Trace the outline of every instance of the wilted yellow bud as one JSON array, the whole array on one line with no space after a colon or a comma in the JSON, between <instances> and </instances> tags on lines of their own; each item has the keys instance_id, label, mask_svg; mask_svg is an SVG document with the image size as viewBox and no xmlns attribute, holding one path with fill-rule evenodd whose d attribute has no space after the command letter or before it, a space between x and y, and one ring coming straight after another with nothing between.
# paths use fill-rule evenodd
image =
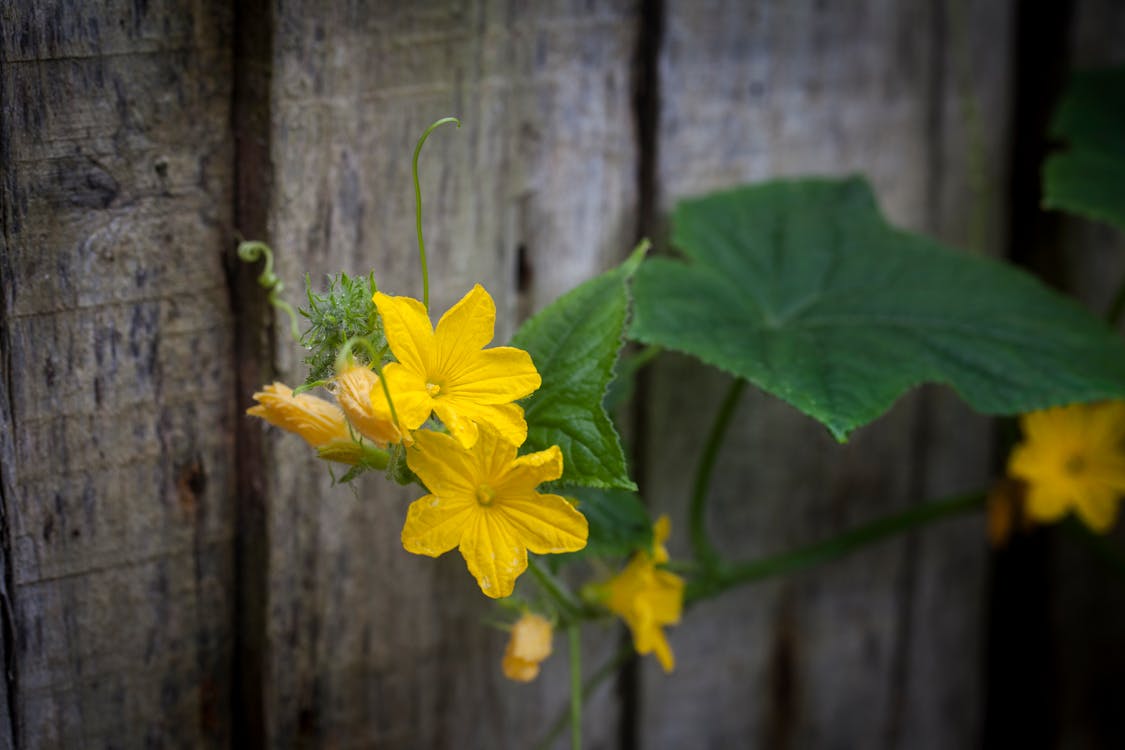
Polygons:
<instances>
[{"instance_id":1,"label":"wilted yellow bud","mask_svg":"<svg viewBox=\"0 0 1125 750\"><path fill-rule=\"evenodd\" d=\"M360 434L381 446L401 441L401 434L391 420L376 412L372 405L370 393L379 383L379 378L373 371L362 365L352 362L345 366L335 379L335 395L340 406L353 426Z\"/></svg>"},{"instance_id":2,"label":"wilted yellow bud","mask_svg":"<svg viewBox=\"0 0 1125 750\"><path fill-rule=\"evenodd\" d=\"M253 395L257 405L247 409L247 414L259 417L273 425L297 434L314 447L320 447L336 441L351 441L344 413L337 407L324 399L304 394L294 395L292 389L282 383L274 382Z\"/></svg>"},{"instance_id":3,"label":"wilted yellow bud","mask_svg":"<svg viewBox=\"0 0 1125 750\"><path fill-rule=\"evenodd\" d=\"M506 677L516 682L530 682L536 678L540 669L539 664L551 655L552 647L553 629L549 621L537 614L526 613L512 626L511 635L502 662L502 669Z\"/></svg>"}]
</instances>

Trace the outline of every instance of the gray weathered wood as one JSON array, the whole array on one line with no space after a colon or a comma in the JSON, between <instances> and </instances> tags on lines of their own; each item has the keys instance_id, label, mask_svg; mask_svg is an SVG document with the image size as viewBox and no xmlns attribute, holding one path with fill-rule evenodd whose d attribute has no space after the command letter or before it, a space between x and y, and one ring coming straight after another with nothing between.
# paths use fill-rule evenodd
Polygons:
<instances>
[{"instance_id":1,"label":"gray weathered wood","mask_svg":"<svg viewBox=\"0 0 1125 750\"><path fill-rule=\"evenodd\" d=\"M1125 719L1117 708L1125 699L1121 675L1125 673L1125 589L1119 576L1071 536L1056 534L1052 536L1049 561L1050 613L1054 641L1053 652L1043 668L1051 670L1057 747L1070 748L1118 747L1125 743ZM1060 229L1056 251L1066 278L1059 280L1099 315L1108 309L1125 273L1125 237L1110 226L1059 215ZM1078 69L1125 64L1125 4L1108 0L1081 0L1075 4L1070 40L1070 67ZM1125 519L1120 518L1109 540L1117 549L1125 549Z\"/></svg>"},{"instance_id":2,"label":"gray weathered wood","mask_svg":"<svg viewBox=\"0 0 1125 750\"><path fill-rule=\"evenodd\" d=\"M0 255L3 451L4 644L7 670L3 745L38 747L223 745L228 739L232 606L233 467L230 462L233 392L229 365L231 324L221 253L229 238L232 150L229 135L230 18L223 3L169 2L151 8L145 3L5 3L0 10L0 199L4 247Z\"/></svg>"},{"instance_id":3,"label":"gray weathered wood","mask_svg":"<svg viewBox=\"0 0 1125 750\"><path fill-rule=\"evenodd\" d=\"M891 221L964 243L973 196L963 155L969 149L958 84L965 80L982 107L983 158L992 169L1003 161L1008 5L853 2L844 4L708 2L668 4L661 58L661 115L658 136L660 205L667 209L679 197L744 181L791 174L864 172L870 176ZM982 678L978 664L985 558L981 523L971 520L876 547L827 568L741 590L699 607L671 637L680 663L672 680L646 664L639 727L644 747L969 747L978 737ZM891 413L840 447L818 426L774 399L755 395L745 400L719 462L710 521L724 552L748 559L819 539L882 514L944 493L983 486L989 471L988 427L936 391L903 400ZM691 473L726 380L675 357L654 373L650 405L653 413L644 484L656 506L684 519ZM950 14L959 10L968 16L962 20L971 79L959 78ZM980 235L995 248L997 206L992 205ZM672 547L685 551L686 529L682 525Z\"/></svg>"},{"instance_id":4,"label":"gray weathered wood","mask_svg":"<svg viewBox=\"0 0 1125 750\"><path fill-rule=\"evenodd\" d=\"M637 24L632 2L609 1L577 9L570 4L470 3L387 4L371 9L340 2L282 8L276 20L272 73L272 202L269 210L270 234L284 278L296 289L306 269L318 285L325 272L375 270L382 290L421 296L414 233L410 159L416 139L431 121L448 114L463 118L464 128L444 127L433 134L420 159L435 317L479 280L492 292L498 308L497 342L510 337L518 318L623 257L632 243L636 151L631 122L629 73ZM331 487L325 468L292 436L270 436L268 506L269 586L265 705L270 743L280 747L305 742L334 747L527 747L561 708L566 691L563 641L541 680L528 687L507 683L498 669L506 635L481 623L492 611L456 552L437 561L404 553L399 538L407 503L419 492L398 490L378 476L349 487ZM615 733L616 703L606 700L590 711L589 746L607 746ZM292 383L303 376L294 349L281 330L277 344L281 376Z\"/></svg>"}]
</instances>

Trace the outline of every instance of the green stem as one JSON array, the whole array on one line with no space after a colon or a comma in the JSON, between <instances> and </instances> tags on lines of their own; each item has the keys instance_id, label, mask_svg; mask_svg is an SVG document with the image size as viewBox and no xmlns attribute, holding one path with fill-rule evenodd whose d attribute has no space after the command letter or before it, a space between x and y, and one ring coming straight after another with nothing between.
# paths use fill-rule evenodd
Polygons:
<instances>
[{"instance_id":1,"label":"green stem","mask_svg":"<svg viewBox=\"0 0 1125 750\"><path fill-rule=\"evenodd\" d=\"M428 269L422 230L422 206L420 184L418 173L418 160L423 145L429 136L435 129L443 124L454 122L459 129L461 125L460 120L454 117L445 117L434 122L425 130L418 141L413 155L412 168L413 182L416 204L416 226L423 283L423 304L428 311L429 305L429 292Z\"/></svg>"},{"instance_id":2,"label":"green stem","mask_svg":"<svg viewBox=\"0 0 1125 750\"><path fill-rule=\"evenodd\" d=\"M538 559L529 556L528 565L529 569L540 585L562 608L564 614L568 619L582 615L584 608L582 604L566 586L542 566Z\"/></svg>"},{"instance_id":3,"label":"green stem","mask_svg":"<svg viewBox=\"0 0 1125 750\"><path fill-rule=\"evenodd\" d=\"M981 491L919 505L875 521L832 538L801 548L754 561L727 565L690 584L685 597L689 603L712 597L735 586L799 570L842 557L861 548L908 530L978 509L983 506L986 495Z\"/></svg>"},{"instance_id":4,"label":"green stem","mask_svg":"<svg viewBox=\"0 0 1125 750\"><path fill-rule=\"evenodd\" d=\"M286 313L289 318L291 335L295 341L300 341L300 332L296 313L292 306L279 297L284 289L284 284L274 271L274 260L271 248L266 243L259 241L243 241L238 244L237 255L242 261L250 263L256 262L260 259L264 259L263 270L257 280L258 284L268 292L267 300L273 307Z\"/></svg>"},{"instance_id":5,"label":"green stem","mask_svg":"<svg viewBox=\"0 0 1125 750\"><path fill-rule=\"evenodd\" d=\"M634 650L631 643L621 647L608 659L583 683L581 698L583 702L607 679L612 676L632 657ZM553 745L555 741L568 725L569 710L564 710L557 717L539 743L535 746L536 750L545 750Z\"/></svg>"},{"instance_id":6,"label":"green stem","mask_svg":"<svg viewBox=\"0 0 1125 750\"><path fill-rule=\"evenodd\" d=\"M567 628L569 645L570 682L570 708L571 746L572 750L581 750L582 742L582 718L583 690L581 670L581 630L579 625L576 621Z\"/></svg>"},{"instance_id":7,"label":"green stem","mask_svg":"<svg viewBox=\"0 0 1125 750\"><path fill-rule=\"evenodd\" d=\"M700 460L695 479L689 513L690 533L694 556L708 568L716 568L719 564L719 556L711 542L706 527L706 505L711 477L724 437L745 387L747 381L737 378L731 385L720 407Z\"/></svg>"}]
</instances>

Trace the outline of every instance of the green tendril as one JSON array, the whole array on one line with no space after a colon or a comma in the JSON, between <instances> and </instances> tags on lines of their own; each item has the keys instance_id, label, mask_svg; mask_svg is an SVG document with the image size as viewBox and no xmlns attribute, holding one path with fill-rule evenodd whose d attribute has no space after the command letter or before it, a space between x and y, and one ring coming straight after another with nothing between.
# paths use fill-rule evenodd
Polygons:
<instances>
[{"instance_id":1,"label":"green tendril","mask_svg":"<svg viewBox=\"0 0 1125 750\"><path fill-rule=\"evenodd\" d=\"M379 377L380 384L388 403L393 423L401 434L405 432L399 421L397 414L389 389L383 376L382 365L382 357L386 354L386 350L378 350L370 341L363 337L354 337L349 339L343 344L337 357L337 373L351 356L352 350L357 344L366 350L371 360L371 364Z\"/></svg>"},{"instance_id":2,"label":"green tendril","mask_svg":"<svg viewBox=\"0 0 1125 750\"><path fill-rule=\"evenodd\" d=\"M418 160L423 145L431 133L441 125L452 122L460 128L462 123L457 117L445 117L434 122L425 130L418 141L413 156L412 169L416 206L416 229L417 233L423 285L423 305L428 311L429 305L429 292L428 269L422 230L422 204L420 186L418 174Z\"/></svg>"},{"instance_id":3,"label":"green tendril","mask_svg":"<svg viewBox=\"0 0 1125 750\"><path fill-rule=\"evenodd\" d=\"M266 243L259 241L243 241L238 244L237 255L243 262L252 263L264 259L264 267L257 280L258 284L268 292L267 300L274 308L282 311L289 316L291 337L296 341L300 341L300 334L296 312L293 307L279 297L284 288L284 284L274 271L274 261L272 251Z\"/></svg>"}]
</instances>

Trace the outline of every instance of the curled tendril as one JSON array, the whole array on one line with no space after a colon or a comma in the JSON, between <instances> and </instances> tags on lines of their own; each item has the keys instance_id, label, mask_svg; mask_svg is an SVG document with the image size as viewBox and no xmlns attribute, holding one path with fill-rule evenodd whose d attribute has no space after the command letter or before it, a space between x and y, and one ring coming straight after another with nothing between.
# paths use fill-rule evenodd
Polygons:
<instances>
[{"instance_id":1,"label":"curled tendril","mask_svg":"<svg viewBox=\"0 0 1125 750\"><path fill-rule=\"evenodd\" d=\"M413 155L412 170L416 204L416 227L421 265L423 286L423 306L428 310L429 304L429 292L428 269L422 231L422 206L420 184L418 174L418 160L423 145L431 133L440 126L447 123L455 123L459 129L463 123L456 117L444 117L432 123L423 133L419 139Z\"/></svg>"},{"instance_id":2,"label":"curled tendril","mask_svg":"<svg viewBox=\"0 0 1125 750\"><path fill-rule=\"evenodd\" d=\"M350 358L352 350L357 346L366 350L370 358L370 362L377 374L389 407L393 423L400 433L405 432L399 421L397 414L389 389L383 376L382 359L387 353L387 348L379 350L366 338L361 336L356 336L347 340L342 346L337 356L336 363L337 374L341 371L344 365Z\"/></svg>"},{"instance_id":3,"label":"curled tendril","mask_svg":"<svg viewBox=\"0 0 1125 750\"><path fill-rule=\"evenodd\" d=\"M273 307L286 313L289 318L291 335L295 341L300 341L300 334L297 316L294 308L279 296L284 289L284 285L279 277L274 273L274 261L272 251L266 243L258 241L243 241L239 243L237 253L239 258L244 262L253 263L264 258L264 267L257 280L259 285L268 291L268 301Z\"/></svg>"}]
</instances>

